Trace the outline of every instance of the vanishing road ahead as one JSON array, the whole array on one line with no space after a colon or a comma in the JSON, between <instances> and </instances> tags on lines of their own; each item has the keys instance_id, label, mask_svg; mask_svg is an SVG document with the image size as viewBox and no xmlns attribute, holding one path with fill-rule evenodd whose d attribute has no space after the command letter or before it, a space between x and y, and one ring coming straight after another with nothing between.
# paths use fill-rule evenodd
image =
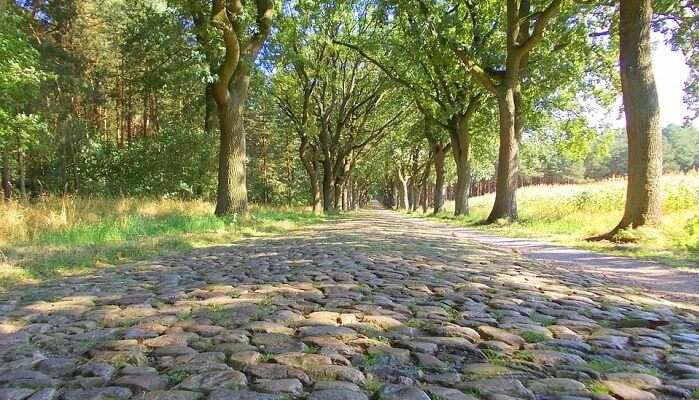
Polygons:
<instances>
[{"instance_id":1,"label":"vanishing road ahead","mask_svg":"<svg viewBox=\"0 0 699 400\"><path fill-rule=\"evenodd\" d=\"M218 400L269 399L352 400L473 399L548 398L643 399L692 397L699 393L699 324L695 311L578 269L527 259L507 249L499 249L470 241L459 230L381 210L368 210L283 237L256 239L123 266L95 270L91 274L17 288L0 300L0 399L207 399Z\"/></svg>"}]
</instances>

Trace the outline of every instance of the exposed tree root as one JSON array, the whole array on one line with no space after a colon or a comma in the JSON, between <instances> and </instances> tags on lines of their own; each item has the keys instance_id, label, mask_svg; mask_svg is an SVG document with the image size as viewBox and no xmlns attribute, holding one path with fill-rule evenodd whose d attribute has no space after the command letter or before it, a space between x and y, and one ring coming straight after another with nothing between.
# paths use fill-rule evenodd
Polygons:
<instances>
[{"instance_id":1,"label":"exposed tree root","mask_svg":"<svg viewBox=\"0 0 699 400\"><path fill-rule=\"evenodd\" d=\"M626 237L618 235L620 231L621 231L631 226L631 224L619 224L613 229L609 232L600 235L589 237L584 240L592 242L599 241L607 241L615 243L632 243L637 241L637 239L630 237Z\"/></svg>"}]
</instances>

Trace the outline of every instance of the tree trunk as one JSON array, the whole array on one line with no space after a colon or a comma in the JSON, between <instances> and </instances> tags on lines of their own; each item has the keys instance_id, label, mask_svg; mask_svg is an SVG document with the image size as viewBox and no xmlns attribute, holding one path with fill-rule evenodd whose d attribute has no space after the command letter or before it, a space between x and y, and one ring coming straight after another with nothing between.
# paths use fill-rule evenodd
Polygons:
<instances>
[{"instance_id":1,"label":"tree trunk","mask_svg":"<svg viewBox=\"0 0 699 400\"><path fill-rule=\"evenodd\" d=\"M3 197L6 202L10 202L12 195L12 184L11 184L9 151L6 145L3 151L2 168L2 181Z\"/></svg>"},{"instance_id":2,"label":"tree trunk","mask_svg":"<svg viewBox=\"0 0 699 400\"><path fill-rule=\"evenodd\" d=\"M420 193L421 189L420 182L415 178L414 177L413 182L413 183L411 187L411 192L412 202L410 210L412 213L417 212L420 206Z\"/></svg>"},{"instance_id":3,"label":"tree trunk","mask_svg":"<svg viewBox=\"0 0 699 400\"><path fill-rule=\"evenodd\" d=\"M351 208L354 210L358 210L360 206L361 202L361 192L360 192L358 184L355 182L352 186L351 204Z\"/></svg>"},{"instance_id":4,"label":"tree trunk","mask_svg":"<svg viewBox=\"0 0 699 400\"><path fill-rule=\"evenodd\" d=\"M342 210L342 189L344 182L344 176L338 176L334 178L334 184L333 189L334 193L333 198L333 208L336 210Z\"/></svg>"},{"instance_id":5,"label":"tree trunk","mask_svg":"<svg viewBox=\"0 0 699 400\"><path fill-rule=\"evenodd\" d=\"M455 190L455 206L454 215L457 216L468 214L468 201L470 181L470 143L471 141L469 128L470 120L470 115L464 114L454 115L450 124L450 133L452 150L457 169L457 180Z\"/></svg>"},{"instance_id":6,"label":"tree trunk","mask_svg":"<svg viewBox=\"0 0 699 400\"><path fill-rule=\"evenodd\" d=\"M444 212L444 191L445 175L444 164L446 153L446 148L439 143L433 147L434 155L435 176L434 199L434 214Z\"/></svg>"},{"instance_id":7,"label":"tree trunk","mask_svg":"<svg viewBox=\"0 0 699 400\"><path fill-rule=\"evenodd\" d=\"M400 207L400 191L399 184L397 180L394 180L392 190L391 208L399 209Z\"/></svg>"},{"instance_id":8,"label":"tree trunk","mask_svg":"<svg viewBox=\"0 0 699 400\"><path fill-rule=\"evenodd\" d=\"M318 170L318 165L314 161L305 159L303 163L309 178L310 184L310 190L312 213L314 214L318 214L322 213L321 203L320 184Z\"/></svg>"},{"instance_id":9,"label":"tree trunk","mask_svg":"<svg viewBox=\"0 0 699 400\"><path fill-rule=\"evenodd\" d=\"M324 212L328 213L333 211L334 207L333 195L334 187L334 181L333 177L332 166L329 160L324 159L322 165L323 163L323 179L322 183L323 199L323 208Z\"/></svg>"},{"instance_id":10,"label":"tree trunk","mask_svg":"<svg viewBox=\"0 0 699 400\"><path fill-rule=\"evenodd\" d=\"M420 205L422 209L422 213L425 214L427 213L428 203L428 180L430 173L431 168L429 161L425 166L420 184Z\"/></svg>"},{"instance_id":11,"label":"tree trunk","mask_svg":"<svg viewBox=\"0 0 699 400\"><path fill-rule=\"evenodd\" d=\"M246 140L243 122L243 114L246 103L249 81L247 74L243 74L233 81L229 90L229 101L223 104L217 101L217 109L220 132L220 142L217 204L215 213L219 216L234 213L245 215L248 210L246 183Z\"/></svg>"},{"instance_id":12,"label":"tree trunk","mask_svg":"<svg viewBox=\"0 0 699 400\"><path fill-rule=\"evenodd\" d=\"M470 160L468 156L463 157L457 163L457 180L454 193L455 199L455 207L454 216L469 215L470 177L471 173Z\"/></svg>"},{"instance_id":13,"label":"tree trunk","mask_svg":"<svg viewBox=\"0 0 699 400\"><path fill-rule=\"evenodd\" d=\"M343 181L343 182L340 187L341 199L341 210L346 211L347 209L347 181Z\"/></svg>"},{"instance_id":14,"label":"tree trunk","mask_svg":"<svg viewBox=\"0 0 699 400\"><path fill-rule=\"evenodd\" d=\"M335 203L333 198L333 194L335 189L336 178L334 166L331 156L330 144L331 140L329 121L329 114L325 113L320 121L321 126L319 138L321 152L323 159L322 161L323 173L322 189L323 193L323 209L325 213L329 213L333 212Z\"/></svg>"},{"instance_id":15,"label":"tree trunk","mask_svg":"<svg viewBox=\"0 0 699 400\"><path fill-rule=\"evenodd\" d=\"M347 181L345 185L344 194L345 205L347 210L351 210L352 208L352 201L353 187L354 183L352 178L351 175L349 175Z\"/></svg>"},{"instance_id":16,"label":"tree trunk","mask_svg":"<svg viewBox=\"0 0 699 400\"><path fill-rule=\"evenodd\" d=\"M27 193L26 180L26 164L24 151L20 149L18 152L18 160L19 180L20 192L23 199L28 199Z\"/></svg>"},{"instance_id":17,"label":"tree trunk","mask_svg":"<svg viewBox=\"0 0 699 400\"><path fill-rule=\"evenodd\" d=\"M312 214L321 214L322 212L321 198L319 181L317 171L312 178L310 176L311 182L311 198Z\"/></svg>"},{"instance_id":18,"label":"tree trunk","mask_svg":"<svg viewBox=\"0 0 699 400\"><path fill-rule=\"evenodd\" d=\"M516 96L516 88L506 88L498 99L499 121L499 148L496 181L496 192L494 204L487 222L492 223L502 218L513 220L517 219L516 193L518 172L518 147L519 135L517 123Z\"/></svg>"},{"instance_id":19,"label":"tree trunk","mask_svg":"<svg viewBox=\"0 0 699 400\"><path fill-rule=\"evenodd\" d=\"M618 231L629 227L633 228L658 223L661 210L660 181L662 174L662 138L660 126L659 107L651 56L652 52L650 38L652 13L652 0L622 0L620 7L620 69L628 146L628 175L626 201L624 213L620 222L610 233L599 238L612 238Z\"/></svg>"},{"instance_id":20,"label":"tree trunk","mask_svg":"<svg viewBox=\"0 0 699 400\"><path fill-rule=\"evenodd\" d=\"M404 175L400 169L398 171L398 182L399 193L398 204L398 208L404 210L409 210L409 192L408 183L409 177Z\"/></svg>"}]
</instances>

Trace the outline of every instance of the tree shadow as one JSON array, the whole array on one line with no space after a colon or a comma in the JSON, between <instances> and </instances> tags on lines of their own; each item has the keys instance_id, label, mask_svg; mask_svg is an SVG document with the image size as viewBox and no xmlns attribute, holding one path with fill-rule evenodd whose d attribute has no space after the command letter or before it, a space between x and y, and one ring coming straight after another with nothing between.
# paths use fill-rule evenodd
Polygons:
<instances>
[{"instance_id":1,"label":"tree shadow","mask_svg":"<svg viewBox=\"0 0 699 400\"><path fill-rule=\"evenodd\" d=\"M150 366L168 378L166 388L174 388L187 377L201 373L196 366L205 357L215 358L214 368L231 367L211 354L225 354L225 360L237 351L256 351L263 354L261 364L278 364L277 355L290 353L335 354L334 366L350 366L387 384L408 378L422 383L421 367L431 375L440 372L421 365L414 352L397 364L391 357L404 357L395 349L410 350L417 343L431 343L439 350L433 354L450 371L461 371L466 363L506 362L523 382L542 376L564 376L565 365L543 363L535 370L526 362L540 351L573 354L587 363L619 359L625 371L654 369L664 378L673 378L672 369L644 348L649 332L623 326L624 321L669 321L651 329L659 335L691 334L699 329L695 315L673 304L608 282L602 278L529 261L506 250L495 249L459 239L433 227L407 223L405 218L374 210L310 230L291 233L284 237L247 239L231 245L203 248L122 266L101 268L88 275L56 278L48 282L20 285L0 299L0 356L4 364L0 369L43 370L36 360L46 357L71 357L81 366L88 361L105 362L115 367ZM479 326L499 327L532 340L525 348L494 351ZM556 339L524 332L541 332L553 324L566 325L590 351L581 352ZM167 335L182 339L179 356L166 353L151 344ZM65 389L86 377L77 369L60 378ZM605 335L625 337L627 349L622 350L601 339ZM238 366L252 386L259 378L252 369ZM311 367L300 367L314 381L323 375ZM316 329L314 337L306 333L312 326L328 326L335 330ZM451 388L464 389L460 383L444 383Z\"/></svg>"}]
</instances>

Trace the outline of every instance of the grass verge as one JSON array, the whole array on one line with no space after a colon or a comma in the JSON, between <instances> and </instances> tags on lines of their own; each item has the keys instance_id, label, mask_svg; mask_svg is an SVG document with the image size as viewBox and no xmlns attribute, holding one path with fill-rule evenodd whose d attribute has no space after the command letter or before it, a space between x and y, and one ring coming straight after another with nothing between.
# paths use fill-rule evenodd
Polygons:
<instances>
[{"instance_id":1,"label":"grass verge","mask_svg":"<svg viewBox=\"0 0 699 400\"><path fill-rule=\"evenodd\" d=\"M0 204L0 291L7 290L14 285L32 283L61 276L86 273L102 266L127 263L153 257L211 245L230 243L243 238L272 235L291 231L303 226L325 221L328 217L315 215L303 208L283 208L253 207L249 218L241 220L235 216L219 219L212 214L213 204L199 200L186 201L173 199L52 197L37 203L19 202Z\"/></svg>"},{"instance_id":2,"label":"grass verge","mask_svg":"<svg viewBox=\"0 0 699 400\"><path fill-rule=\"evenodd\" d=\"M620 220L624 204L625 180L617 179L586 184L568 185L545 185L520 188L517 193L520 218L517 222L503 221L490 225L482 225L490 210L494 198L491 194L470 199L470 216L455 217L450 213L454 202L446 204L447 212L437 215L413 214L422 217L436 218L452 224L471 227L502 236L535 238L605 253L658 261L671 266L685 268L699 268L699 173L684 175L664 176L662 181L663 199L663 218L658 226L623 232L633 241L629 243L589 242L584 239L608 231Z\"/></svg>"}]
</instances>

